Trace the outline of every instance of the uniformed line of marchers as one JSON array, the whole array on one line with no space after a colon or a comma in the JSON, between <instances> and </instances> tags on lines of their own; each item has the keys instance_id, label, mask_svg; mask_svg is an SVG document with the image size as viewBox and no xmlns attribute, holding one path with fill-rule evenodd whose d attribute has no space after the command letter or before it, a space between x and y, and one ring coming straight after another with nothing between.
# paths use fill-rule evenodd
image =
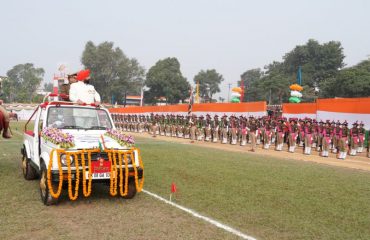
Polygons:
<instances>
[{"instance_id":1,"label":"uniformed line of marchers","mask_svg":"<svg viewBox=\"0 0 370 240\"><path fill-rule=\"evenodd\" d=\"M262 149L270 149L273 144L276 151L282 151L285 143L288 147L288 151L294 153L297 147L303 147L303 154L310 155L314 149L323 157L328 157L330 152L334 153L338 159L345 159L347 154L354 156L365 151L365 147L367 147L366 155L370 158L369 148L370 144L370 139L366 144L365 139L365 131L363 123L354 122L350 129L347 122L322 121L318 122L309 118L301 119L296 118L260 117L261 118L238 116L225 116L220 117L216 115L212 118L208 113L205 117L202 115L198 116L194 114L190 116L164 114L160 115L151 113L150 115L136 114L112 114L113 120L117 128L124 131L139 132L147 132L155 138L157 135L189 139L193 142L196 141L205 141L209 142L244 146L250 142L252 152L256 151L258 145L262 145Z\"/></svg>"}]
</instances>

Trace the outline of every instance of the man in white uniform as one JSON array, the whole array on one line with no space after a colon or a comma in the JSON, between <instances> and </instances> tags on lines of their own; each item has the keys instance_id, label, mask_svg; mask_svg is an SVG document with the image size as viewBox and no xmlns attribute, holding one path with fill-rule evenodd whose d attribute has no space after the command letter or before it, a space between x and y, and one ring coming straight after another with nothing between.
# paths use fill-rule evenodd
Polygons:
<instances>
[{"instance_id":1,"label":"man in white uniform","mask_svg":"<svg viewBox=\"0 0 370 240\"><path fill-rule=\"evenodd\" d=\"M83 70L78 73L76 79L79 80L75 83L71 84L69 95L70 101L75 102L79 104L91 104L93 103L98 106L100 103L101 99L99 94L92 85L89 84L90 74L90 70L86 69L88 70ZM76 125L80 127L87 127L87 128L92 126L97 125L97 117L96 112L88 109L74 109L73 113Z\"/></svg>"},{"instance_id":2,"label":"man in white uniform","mask_svg":"<svg viewBox=\"0 0 370 240\"><path fill-rule=\"evenodd\" d=\"M77 82L76 83L72 83L70 88L69 97L72 102L76 102L80 104L87 103L85 104L90 104L94 103L99 106L101 99L99 93L95 90L94 86L93 86L89 84L90 74L90 70L86 69L88 70L83 70L78 73L76 78Z\"/></svg>"}]
</instances>

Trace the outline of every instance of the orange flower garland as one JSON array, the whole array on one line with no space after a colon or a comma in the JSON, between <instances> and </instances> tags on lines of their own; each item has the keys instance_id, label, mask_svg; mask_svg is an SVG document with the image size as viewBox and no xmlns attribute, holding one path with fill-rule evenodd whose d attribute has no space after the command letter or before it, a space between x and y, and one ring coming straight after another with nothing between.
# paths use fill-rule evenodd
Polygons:
<instances>
[{"instance_id":1,"label":"orange flower garland","mask_svg":"<svg viewBox=\"0 0 370 240\"><path fill-rule=\"evenodd\" d=\"M128 176L129 172L128 167L128 163L126 154L124 154L125 170L125 187L124 185L125 190L123 192L123 177L122 160L122 153L121 155L118 151L119 160L120 176L120 185L119 183L120 191L120 195L123 197L127 195L128 193Z\"/></svg>"},{"instance_id":2,"label":"orange flower garland","mask_svg":"<svg viewBox=\"0 0 370 240\"><path fill-rule=\"evenodd\" d=\"M64 150L59 150L53 149L51 152L48 166L47 173L47 182L50 195L54 198L59 198L60 195L62 190L63 178L63 173L61 163L60 155L59 153ZM57 192L55 194L51 182L51 171L53 163L53 158L55 150L57 153L57 159L59 174L59 183Z\"/></svg>"},{"instance_id":3,"label":"orange flower garland","mask_svg":"<svg viewBox=\"0 0 370 240\"><path fill-rule=\"evenodd\" d=\"M143 187L144 181L144 174L142 177L141 182L139 185L138 174L137 169L133 152L135 150L137 150L139 162L139 165L143 170L144 168L141 158L140 154L140 150L135 148L132 152L131 150L131 159L133 159L132 164L132 165L134 169L135 174L134 176L137 192L141 192Z\"/></svg>"},{"instance_id":4,"label":"orange flower garland","mask_svg":"<svg viewBox=\"0 0 370 240\"><path fill-rule=\"evenodd\" d=\"M74 201L78 198L78 194L80 177L80 173L78 157L81 153L82 180L83 194L86 198L91 195L92 180L91 165L91 153L100 151L98 149L90 150L84 150L76 152L67 152L63 149L52 149L50 156L47 173L47 182L50 194L53 198L57 198L61 195L63 182L63 171L61 163L61 154L66 154L68 181L68 193L70 200ZM144 168L139 149L133 148L130 150L113 150L106 149L111 166L110 175L110 193L112 196L116 196L118 192L117 190L118 178L117 159L119 166L119 174L120 178L119 185L120 194L122 197L127 196L128 192L129 169L128 164L128 156L129 154L133 162L131 162L134 172L135 185L138 192L142 191L144 180L144 174L139 184L138 172L134 155L134 151L137 151L139 162L139 167ZM59 173L59 183L57 192L54 192L51 181L51 173L53 162L54 152L57 152L58 167ZM74 194L73 192L72 185L71 156L72 155L75 159L76 176ZM86 172L85 153L88 153L88 180L86 178ZM125 167L125 177L123 175L123 160ZM125 178L125 182L123 183L123 178ZM86 186L86 181L88 181L88 185Z\"/></svg>"},{"instance_id":5,"label":"orange flower garland","mask_svg":"<svg viewBox=\"0 0 370 240\"><path fill-rule=\"evenodd\" d=\"M75 163L76 175L75 173L76 178L75 185L75 192L73 196L72 185L71 168L70 155L72 154L67 152L66 155L67 166L68 176L68 194L71 201L72 199L72 201L76 200L78 196L79 182L79 167L78 163L77 154L76 153L72 153L76 159Z\"/></svg>"},{"instance_id":6,"label":"orange flower garland","mask_svg":"<svg viewBox=\"0 0 370 240\"><path fill-rule=\"evenodd\" d=\"M113 175L116 170L116 160L114 155L112 159L112 153L110 150L108 153L108 157L111 164L110 181L110 192L111 196L116 196L117 194L117 176L113 176Z\"/></svg>"},{"instance_id":7,"label":"orange flower garland","mask_svg":"<svg viewBox=\"0 0 370 240\"><path fill-rule=\"evenodd\" d=\"M91 153L94 151L87 151L83 150L81 153L81 163L82 167L83 183L83 193L84 197L86 197L90 196L91 192L92 181L91 166ZM87 152L88 154L88 170L89 168L88 177L88 183L87 192L86 189L86 171L85 162L85 158L84 153Z\"/></svg>"}]
</instances>

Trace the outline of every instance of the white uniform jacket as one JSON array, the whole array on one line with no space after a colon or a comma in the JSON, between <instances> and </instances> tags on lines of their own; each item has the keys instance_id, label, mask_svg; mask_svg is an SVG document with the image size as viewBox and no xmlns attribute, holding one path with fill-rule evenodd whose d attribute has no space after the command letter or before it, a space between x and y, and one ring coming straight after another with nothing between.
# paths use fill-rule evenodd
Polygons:
<instances>
[{"instance_id":1,"label":"white uniform jacket","mask_svg":"<svg viewBox=\"0 0 370 240\"><path fill-rule=\"evenodd\" d=\"M77 100L81 100L83 102L87 104L90 104L96 102L101 102L101 98L99 94L92 85L88 84L83 83L85 82L80 81L75 83L71 84L70 88L69 97L72 102L77 102Z\"/></svg>"}]
</instances>

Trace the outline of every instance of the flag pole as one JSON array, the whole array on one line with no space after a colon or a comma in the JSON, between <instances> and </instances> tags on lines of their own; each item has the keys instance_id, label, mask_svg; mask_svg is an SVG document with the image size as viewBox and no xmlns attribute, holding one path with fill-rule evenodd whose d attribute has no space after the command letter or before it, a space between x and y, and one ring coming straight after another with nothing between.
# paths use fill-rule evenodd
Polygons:
<instances>
[{"instance_id":1,"label":"flag pole","mask_svg":"<svg viewBox=\"0 0 370 240\"><path fill-rule=\"evenodd\" d=\"M196 103L199 103L199 81L198 79L196 86Z\"/></svg>"}]
</instances>

